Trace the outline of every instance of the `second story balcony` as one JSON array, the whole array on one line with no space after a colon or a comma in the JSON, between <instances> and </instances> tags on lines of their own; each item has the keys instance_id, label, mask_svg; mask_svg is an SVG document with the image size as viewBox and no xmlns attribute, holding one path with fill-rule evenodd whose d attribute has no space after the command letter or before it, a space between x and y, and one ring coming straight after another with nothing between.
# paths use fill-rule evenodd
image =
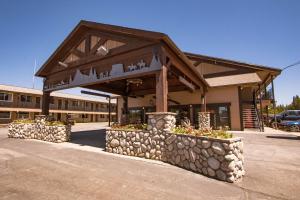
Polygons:
<instances>
[{"instance_id":1,"label":"second story balcony","mask_svg":"<svg viewBox=\"0 0 300 200\"><path fill-rule=\"evenodd\" d=\"M0 101L0 107L14 107L14 103L11 101Z\"/></svg>"},{"instance_id":2,"label":"second story balcony","mask_svg":"<svg viewBox=\"0 0 300 200\"><path fill-rule=\"evenodd\" d=\"M18 102L17 105L18 108L31 108L40 109L41 107L40 103L26 102Z\"/></svg>"}]
</instances>

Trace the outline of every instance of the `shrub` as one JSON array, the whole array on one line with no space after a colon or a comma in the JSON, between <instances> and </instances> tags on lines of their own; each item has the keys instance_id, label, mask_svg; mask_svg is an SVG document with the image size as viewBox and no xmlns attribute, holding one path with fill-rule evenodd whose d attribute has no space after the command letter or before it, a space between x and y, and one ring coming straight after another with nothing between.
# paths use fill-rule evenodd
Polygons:
<instances>
[{"instance_id":1,"label":"shrub","mask_svg":"<svg viewBox=\"0 0 300 200\"><path fill-rule=\"evenodd\" d=\"M214 130L210 129L212 128L206 129L194 129L190 127L186 128L187 127L178 126L171 130L175 134L189 135L198 136L202 136L214 138L225 139L231 138L233 137L232 133L228 133L226 129Z\"/></svg>"},{"instance_id":2,"label":"shrub","mask_svg":"<svg viewBox=\"0 0 300 200\"><path fill-rule=\"evenodd\" d=\"M48 126L61 126L66 125L66 123L61 121L47 121L46 124Z\"/></svg>"},{"instance_id":3,"label":"shrub","mask_svg":"<svg viewBox=\"0 0 300 200\"><path fill-rule=\"evenodd\" d=\"M114 124L110 127L114 130L125 130L129 131L142 130L146 130L147 128L147 124L130 124L124 125L118 124Z\"/></svg>"},{"instance_id":4,"label":"shrub","mask_svg":"<svg viewBox=\"0 0 300 200\"><path fill-rule=\"evenodd\" d=\"M18 124L29 124L34 123L34 120L28 119L17 119L19 120L14 120L13 123Z\"/></svg>"}]
</instances>

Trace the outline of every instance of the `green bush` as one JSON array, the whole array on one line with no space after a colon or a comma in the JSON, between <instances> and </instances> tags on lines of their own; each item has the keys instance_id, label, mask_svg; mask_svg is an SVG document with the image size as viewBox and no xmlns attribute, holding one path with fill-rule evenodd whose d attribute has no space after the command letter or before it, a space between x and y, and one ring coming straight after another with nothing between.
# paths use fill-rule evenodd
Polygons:
<instances>
[{"instance_id":1,"label":"green bush","mask_svg":"<svg viewBox=\"0 0 300 200\"><path fill-rule=\"evenodd\" d=\"M214 138L223 139L228 139L233 137L232 133L228 133L227 130L227 129L214 130L210 129L194 129L190 127L186 128L187 127L178 126L174 128L173 127L172 132L175 134L189 135L196 136L202 136Z\"/></svg>"},{"instance_id":2,"label":"green bush","mask_svg":"<svg viewBox=\"0 0 300 200\"><path fill-rule=\"evenodd\" d=\"M66 125L66 123L65 122L57 121L47 121L46 124L48 126L59 126Z\"/></svg>"},{"instance_id":3,"label":"green bush","mask_svg":"<svg viewBox=\"0 0 300 200\"><path fill-rule=\"evenodd\" d=\"M146 130L147 128L147 124L134 124L122 125L118 124L114 124L111 126L112 130L122 130L129 131L142 130Z\"/></svg>"},{"instance_id":4,"label":"green bush","mask_svg":"<svg viewBox=\"0 0 300 200\"><path fill-rule=\"evenodd\" d=\"M29 124L34 123L34 120L28 119L17 119L19 120L14 120L13 123L18 124Z\"/></svg>"}]
</instances>

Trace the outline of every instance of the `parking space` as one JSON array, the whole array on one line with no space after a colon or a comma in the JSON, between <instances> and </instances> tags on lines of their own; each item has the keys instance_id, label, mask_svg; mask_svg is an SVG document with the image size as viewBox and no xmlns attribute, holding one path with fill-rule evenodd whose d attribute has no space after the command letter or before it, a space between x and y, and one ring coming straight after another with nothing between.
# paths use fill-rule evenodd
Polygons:
<instances>
[{"instance_id":1,"label":"parking space","mask_svg":"<svg viewBox=\"0 0 300 200\"><path fill-rule=\"evenodd\" d=\"M98 124L76 124L73 128L72 139L70 143L56 144L34 140L24 140L7 138L7 128L0 128L0 199L136 199L270 199L300 199L300 179L295 178L300 176L300 140L296 135L277 132L270 129L266 133L250 132L234 132L235 135L244 137L244 148L246 175L242 182L235 184L226 183L205 177L165 163L137 158L110 154L103 151L105 143L105 124Z\"/></svg>"}]
</instances>

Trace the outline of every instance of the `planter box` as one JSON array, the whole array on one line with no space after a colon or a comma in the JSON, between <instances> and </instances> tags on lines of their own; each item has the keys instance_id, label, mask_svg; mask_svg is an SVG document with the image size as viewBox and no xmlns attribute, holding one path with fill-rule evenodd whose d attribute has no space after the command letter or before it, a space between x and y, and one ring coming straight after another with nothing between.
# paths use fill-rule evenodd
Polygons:
<instances>
[{"instance_id":1,"label":"planter box","mask_svg":"<svg viewBox=\"0 0 300 200\"><path fill-rule=\"evenodd\" d=\"M206 137L198 137L186 135L181 135L163 131L137 131L115 130L106 130L106 151L119 154L146 158L164 161L183 168L220 180L230 182L235 182L240 180L245 173L244 169L243 146L242 138L222 139L217 139Z\"/></svg>"},{"instance_id":2,"label":"planter box","mask_svg":"<svg viewBox=\"0 0 300 200\"><path fill-rule=\"evenodd\" d=\"M61 125L49 126L45 125L45 123L11 123L9 124L8 133L8 137L12 138L31 139L36 139L45 141L58 143L63 142L69 141L70 139L71 129L71 125Z\"/></svg>"}]
</instances>

